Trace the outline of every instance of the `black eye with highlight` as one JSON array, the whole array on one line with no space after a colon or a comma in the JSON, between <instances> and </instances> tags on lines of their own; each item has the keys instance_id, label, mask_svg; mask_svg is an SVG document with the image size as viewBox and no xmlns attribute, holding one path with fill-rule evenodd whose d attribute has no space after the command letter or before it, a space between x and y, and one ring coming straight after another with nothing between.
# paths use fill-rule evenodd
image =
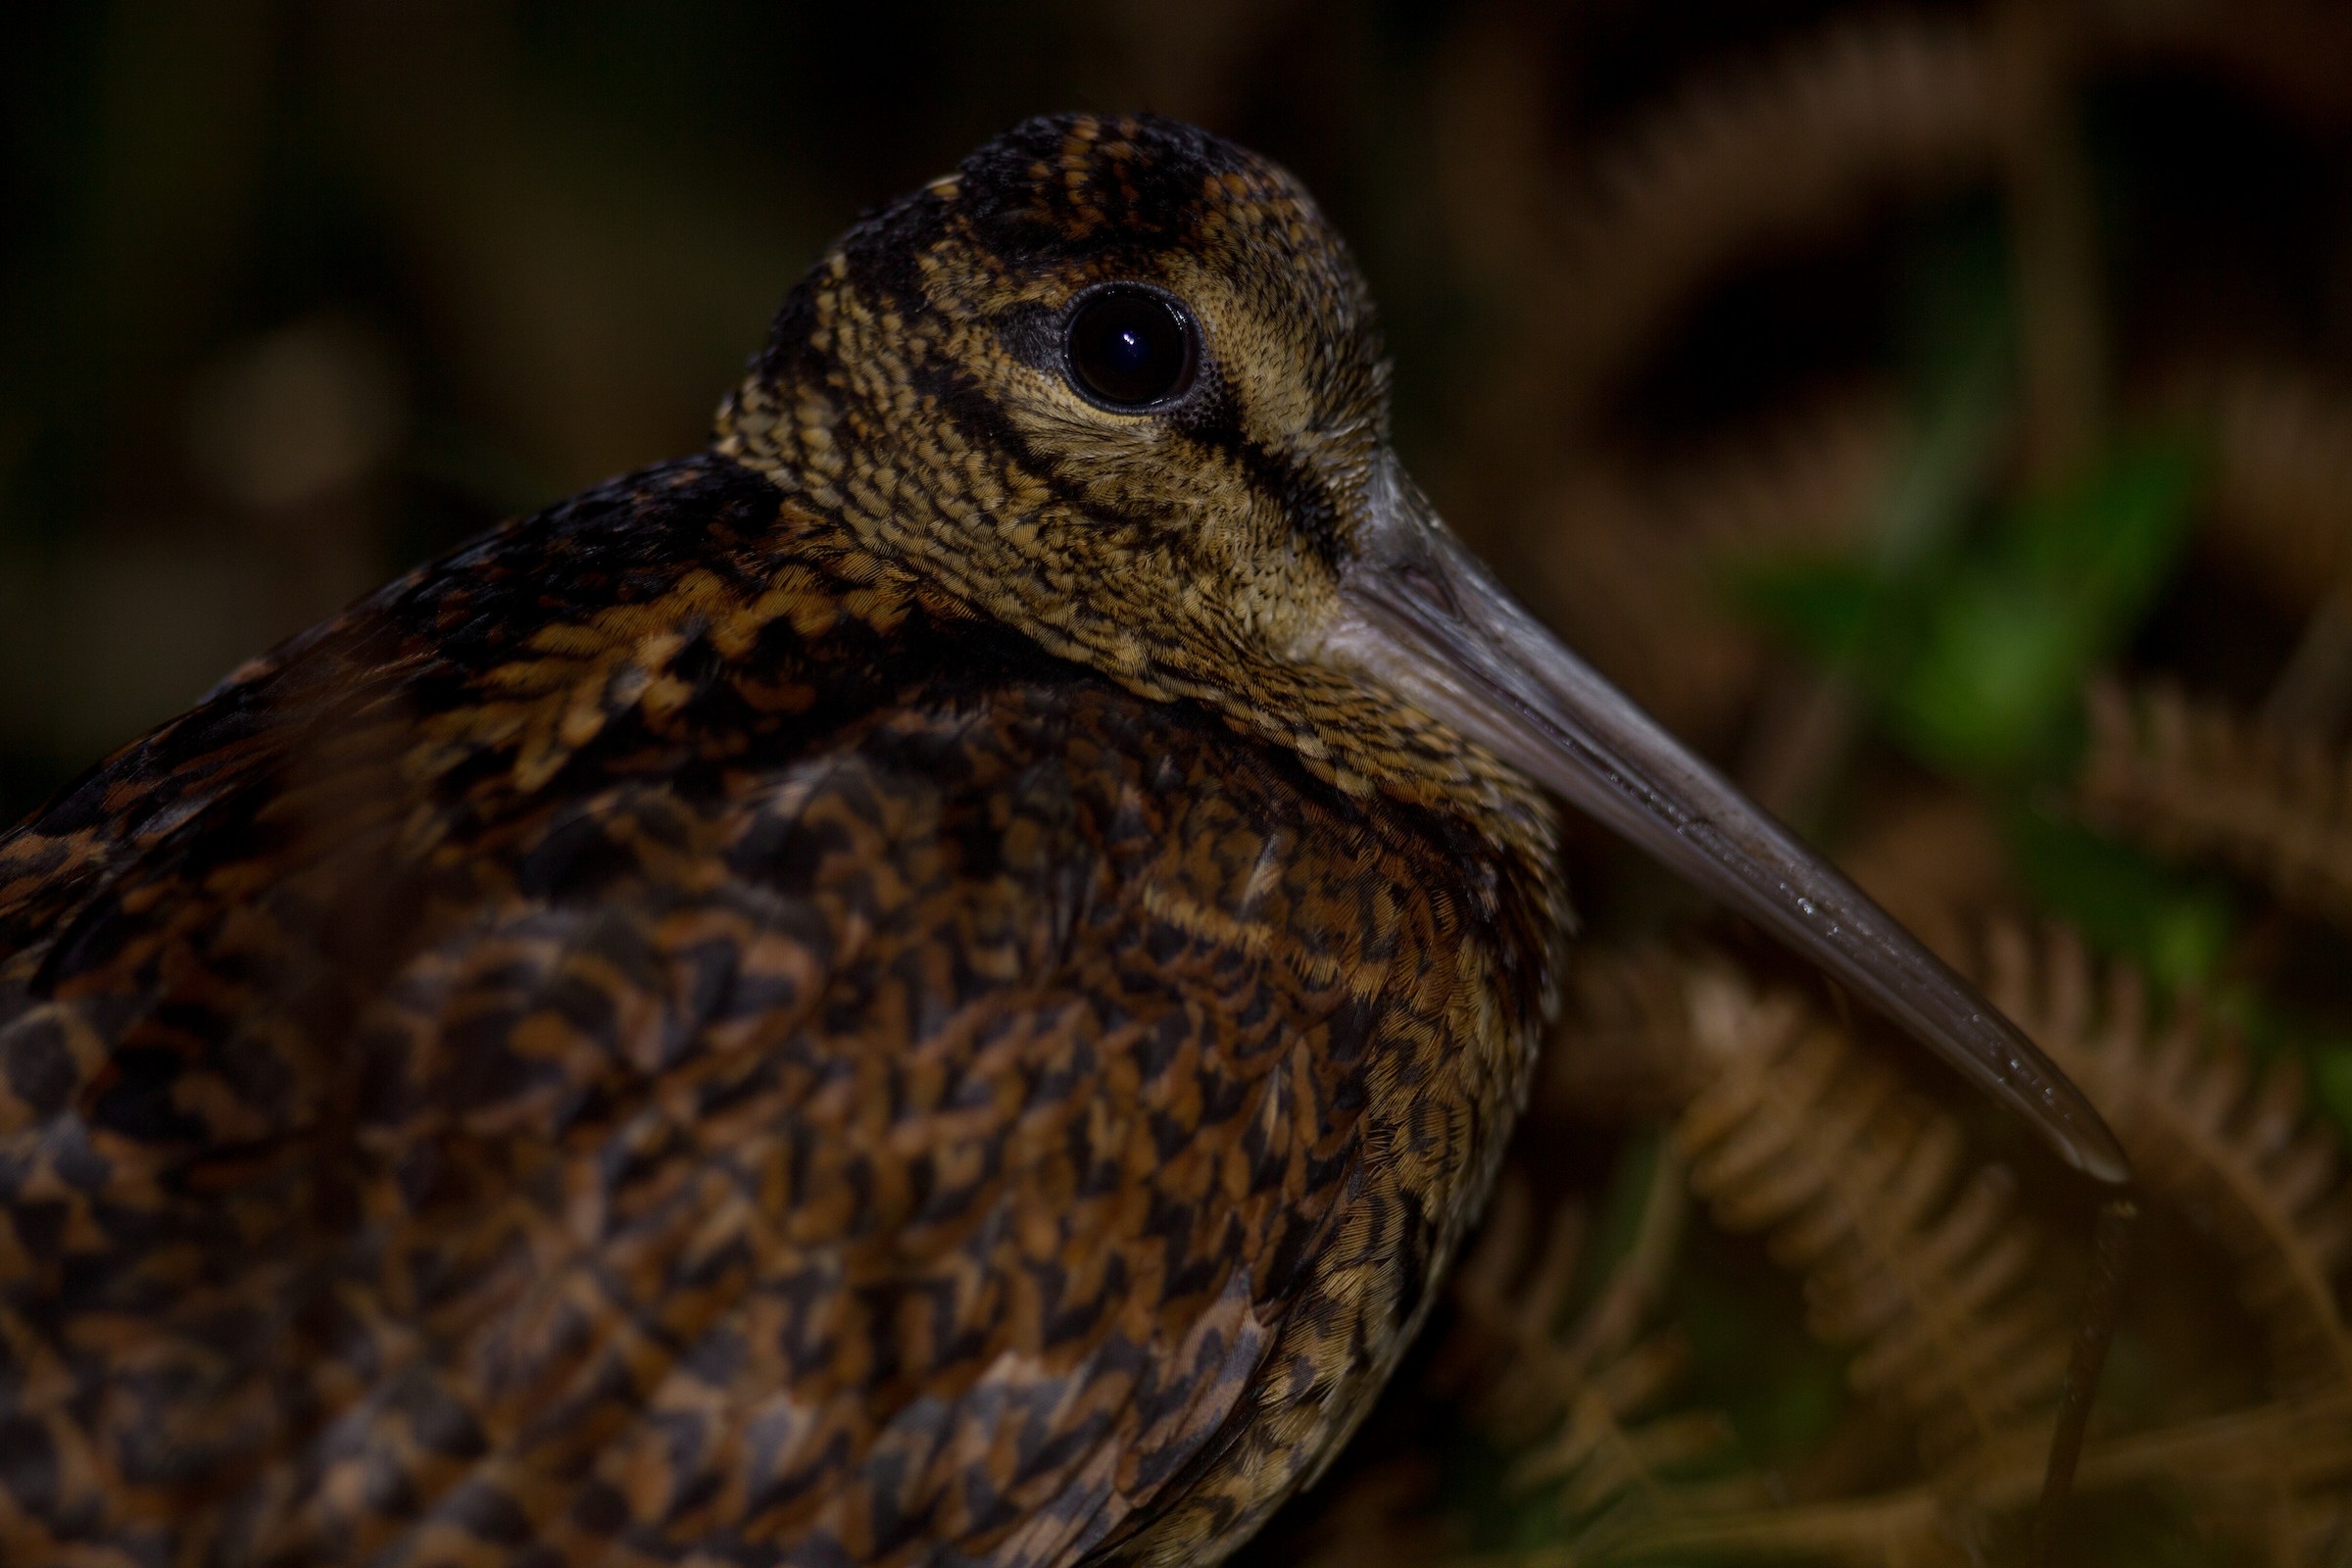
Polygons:
<instances>
[{"instance_id":1,"label":"black eye with highlight","mask_svg":"<svg viewBox=\"0 0 2352 1568\"><path fill-rule=\"evenodd\" d=\"M1197 359L1197 328L1181 306L1154 291L1132 285L1111 285L1086 296L1069 318L1064 342L1066 371L1074 387L1091 401L1115 412L1139 412L1168 402L1190 387Z\"/></svg>"}]
</instances>

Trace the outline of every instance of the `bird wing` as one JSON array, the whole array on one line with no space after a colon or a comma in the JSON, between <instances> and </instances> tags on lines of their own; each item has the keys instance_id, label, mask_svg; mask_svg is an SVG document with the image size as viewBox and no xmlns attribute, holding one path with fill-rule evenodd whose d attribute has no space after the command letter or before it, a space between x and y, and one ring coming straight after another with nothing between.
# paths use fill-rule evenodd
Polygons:
<instances>
[{"instance_id":1,"label":"bird wing","mask_svg":"<svg viewBox=\"0 0 2352 1568\"><path fill-rule=\"evenodd\" d=\"M0 920L52 933L0 964L0 1539L11 1561L72 1539L206 1536L222 1558L497 1559L532 1544L589 1556L824 1542L840 1561L1070 1562L1153 1499L1242 1405L1354 1159L1367 1044L1399 1013L1446 1006L1447 909L1395 897L1430 869L1372 821L1203 717L1074 676L983 689L948 678L791 755L607 777L468 832L460 855L417 848L446 827L355 787L407 717L362 692L304 778L226 757L122 847L58 816L0 850Z\"/></svg>"}]
</instances>

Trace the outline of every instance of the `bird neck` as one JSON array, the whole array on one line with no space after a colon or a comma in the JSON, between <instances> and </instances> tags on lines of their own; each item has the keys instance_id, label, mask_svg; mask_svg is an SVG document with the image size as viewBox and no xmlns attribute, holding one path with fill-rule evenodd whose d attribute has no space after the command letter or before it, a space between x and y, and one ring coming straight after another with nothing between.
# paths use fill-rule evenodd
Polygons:
<instances>
[{"instance_id":1,"label":"bird neck","mask_svg":"<svg viewBox=\"0 0 2352 1568\"><path fill-rule=\"evenodd\" d=\"M781 379L757 371L722 405L716 423L715 450L764 476L828 525L825 549L868 552L878 574L910 573L932 595L976 620L1008 626L1054 656L1087 666L1150 701L1193 701L1217 711L1234 730L1283 750L1313 776L1359 800L1383 799L1433 818L1462 853L1494 867L1496 902L1518 904L1530 927L1549 934L1567 924L1556 813L1548 800L1519 772L1443 724L1336 665L1253 655L1228 638L1205 656L1174 639L1140 639L1110 615L1087 612L1084 593L1064 594L1052 612L1003 586L1006 572L974 565L980 551L940 551L939 540L1018 533L1018 519L998 515L987 530L959 525L951 509L981 507L1000 514L1021 505L1019 476L991 475L992 497L943 496L921 465L876 449L876 428L892 422L850 415L846 390L816 379ZM817 541L779 542L793 555Z\"/></svg>"}]
</instances>

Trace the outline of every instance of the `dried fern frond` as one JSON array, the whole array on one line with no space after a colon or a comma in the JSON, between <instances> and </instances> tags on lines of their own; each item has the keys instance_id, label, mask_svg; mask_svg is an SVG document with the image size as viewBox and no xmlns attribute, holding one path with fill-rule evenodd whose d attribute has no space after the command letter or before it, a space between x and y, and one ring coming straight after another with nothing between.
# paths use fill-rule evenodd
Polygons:
<instances>
[{"instance_id":1,"label":"dried fern frond","mask_svg":"<svg viewBox=\"0 0 2352 1568\"><path fill-rule=\"evenodd\" d=\"M1433 1463L1423 1454L1408 1454L1366 1469L1348 1480L1316 1508L1304 1540L1297 1543L1297 1560L1314 1568L1421 1568L1454 1560L1447 1519L1431 1505L1436 1480Z\"/></svg>"},{"instance_id":2,"label":"dried fern frond","mask_svg":"<svg viewBox=\"0 0 2352 1568\"><path fill-rule=\"evenodd\" d=\"M2091 742L2078 791L2086 814L2097 824L2133 838L2168 856L2221 862L2268 883L2280 899L2352 926L2352 756L2287 737L2163 686L2134 691L2102 683L2087 694Z\"/></svg>"},{"instance_id":3,"label":"dried fern frond","mask_svg":"<svg viewBox=\"0 0 2352 1568\"><path fill-rule=\"evenodd\" d=\"M2231 0L2225 4L2109 5L2090 9L2107 54L2128 54L2223 77L2274 110L2288 112L2324 131L2340 128L2352 115L2352 76L2341 66L2352 54L2352 14L2337 6L2306 0Z\"/></svg>"},{"instance_id":4,"label":"dried fern frond","mask_svg":"<svg viewBox=\"0 0 2352 1568\"><path fill-rule=\"evenodd\" d=\"M1717 739L1743 713L1769 658L1769 645L1740 623L1724 596L1725 566L1771 552L1834 550L1864 538L1894 479L1908 433L1887 398L1867 394L1828 400L1655 472L1611 458L1588 457L1524 508L1513 533L1533 602L1599 667L1679 732Z\"/></svg>"},{"instance_id":5,"label":"dried fern frond","mask_svg":"<svg viewBox=\"0 0 2352 1568\"><path fill-rule=\"evenodd\" d=\"M2269 1333L2274 1380L2283 1392L2332 1388L2352 1396L2352 1333L2346 1326L2336 1284L2352 1254L2352 1188L2343 1181L2336 1140L2303 1114L2302 1083L2290 1060L2256 1075L2244 1051L2208 1028L2191 1008L2182 1007L2160 1028L2151 1025L2140 979L2121 963L2097 973L2077 938L2059 931L2034 940L2011 924L1987 933L1984 969L1988 997L2024 1028L2089 1095L2132 1154L2141 1185L2200 1224L2227 1250L2237 1267L2241 1296Z\"/></svg>"},{"instance_id":6,"label":"dried fern frond","mask_svg":"<svg viewBox=\"0 0 2352 1568\"><path fill-rule=\"evenodd\" d=\"M1709 565L1727 556L1845 549L1866 539L1907 455L1914 432L1893 395L1868 390L1811 402L1683 458L1645 482L1655 512L1668 530L1693 542Z\"/></svg>"},{"instance_id":7,"label":"dried fern frond","mask_svg":"<svg viewBox=\"0 0 2352 1568\"><path fill-rule=\"evenodd\" d=\"M1711 1411L1648 1414L1683 1372L1685 1352L1678 1336L1642 1333L1677 1251L1686 1202L1682 1167L1669 1152L1661 1152L1645 1191L1635 1240L1584 1312L1564 1325L1584 1240L1583 1215L1572 1206L1556 1210L1540 1241L1526 1185L1513 1178L1502 1187L1476 1250L1457 1274L1453 1292L1459 1320L1434 1373L1442 1386L1467 1387L1469 1414L1500 1447L1517 1451L1504 1483L1514 1493L1557 1488L1561 1513L1582 1536L1622 1519L1626 1503L1642 1508L1713 1505L1760 1495L1757 1483L1743 1476L1694 1487L1672 1480L1675 1471L1719 1456L1731 1440L1727 1424Z\"/></svg>"},{"instance_id":8,"label":"dried fern frond","mask_svg":"<svg viewBox=\"0 0 2352 1568\"><path fill-rule=\"evenodd\" d=\"M1886 186L1939 187L1987 165L1996 146L1996 94L1982 29L1907 12L1862 24L1841 24L1787 47L1765 62L1702 79L1651 113L1594 160L1595 171L1562 226L1570 261L1559 281L1576 308L1553 317L1584 335L1567 349L1590 375L1603 375L1646 340L1673 308L1728 260L1759 242L1833 222Z\"/></svg>"},{"instance_id":9,"label":"dried fern frond","mask_svg":"<svg viewBox=\"0 0 2352 1568\"><path fill-rule=\"evenodd\" d=\"M1643 944L1619 947L1580 947L1569 969L1566 1005L1542 1056L1531 1111L1541 1118L1574 1124L1616 1124L1663 1120L1676 1114L1706 1081L1706 1067L1692 1054L1685 990L1689 958L1662 945Z\"/></svg>"},{"instance_id":10,"label":"dried fern frond","mask_svg":"<svg viewBox=\"0 0 2352 1568\"><path fill-rule=\"evenodd\" d=\"M1446 1394L1466 1395L1472 1417L1503 1447L1526 1444L1558 1418L1581 1391L1581 1373L1564 1365L1556 1335L1582 1255L1586 1223L1584 1211L1571 1203L1558 1206L1537 1237L1535 1205L1523 1177L1515 1168L1506 1170L1479 1231L1476 1245L1456 1269L1450 1292L1458 1317L1433 1367L1432 1383Z\"/></svg>"},{"instance_id":11,"label":"dried fern frond","mask_svg":"<svg viewBox=\"0 0 2352 1568\"><path fill-rule=\"evenodd\" d=\"M1636 478L1613 466L1595 464L1563 476L1527 510L1514 531L1521 544L1525 582L1532 604L1598 668L1673 730L1703 745L1722 738L1744 705L1769 653L1763 640L1733 622L1707 580L1700 552L1661 518L1650 496Z\"/></svg>"},{"instance_id":12,"label":"dried fern frond","mask_svg":"<svg viewBox=\"0 0 2352 1568\"><path fill-rule=\"evenodd\" d=\"M2217 548L2250 572L2282 604L2308 610L2338 583L2352 576L2352 389L2334 386L2298 370L2274 367L2251 367L2217 372L2186 397L2209 420L2215 445L2210 538Z\"/></svg>"},{"instance_id":13,"label":"dried fern frond","mask_svg":"<svg viewBox=\"0 0 2352 1568\"><path fill-rule=\"evenodd\" d=\"M1675 1133L1691 1160L1691 1185L1729 1231L1767 1231L1775 1258L1806 1275L1810 1326L1825 1342L1855 1348L1850 1378L1858 1390L1890 1402L1914 1421L1931 1463L1999 1439L2054 1393L2063 1375L2069 1319L2034 1279L2037 1230L2015 1209L2009 1177L1995 1167L1965 1173L1958 1126L1906 1090L1889 1067L1857 1052L1846 1035L1786 993L1761 993L1728 965L1700 964L1688 977L1691 1039L1715 1075L1680 1117Z\"/></svg>"},{"instance_id":14,"label":"dried fern frond","mask_svg":"<svg viewBox=\"0 0 2352 1568\"><path fill-rule=\"evenodd\" d=\"M1975 935L1985 914L2016 906L2019 896L1997 820L1978 796L1946 786L1897 786L1882 791L1860 806L1858 819L1842 837L1838 861L1850 878L1900 922L1947 961L1961 961L1973 949Z\"/></svg>"},{"instance_id":15,"label":"dried fern frond","mask_svg":"<svg viewBox=\"0 0 2352 1568\"><path fill-rule=\"evenodd\" d=\"M1445 38L1430 71L1432 186L1439 214L1432 230L1444 239L1468 281L1505 299L1547 265L1549 215L1557 197L1552 125L1555 85L1550 78L1552 31L1564 19L1558 15L1489 7L1472 9Z\"/></svg>"},{"instance_id":16,"label":"dried fern frond","mask_svg":"<svg viewBox=\"0 0 2352 1568\"><path fill-rule=\"evenodd\" d=\"M2084 1494L2161 1483L2186 1490L2221 1538L2254 1547L2262 1560L2278 1564L2330 1563L2347 1539L2342 1532L2343 1503L2352 1494L2352 1397L2334 1395L2313 1399L2281 1399L2221 1416L2189 1421L2089 1444L2078 1474L2078 1489ZM1642 1553L1730 1552L1748 1557L1808 1557L1907 1568L1929 1563L1980 1561L1962 1553L1958 1533L1969 1520L2026 1508L2039 1493L2042 1457L2035 1434L2022 1429L1964 1470L1947 1471L1930 1483L1874 1495L1807 1505L1647 1520L1629 1533L1624 1547Z\"/></svg>"}]
</instances>

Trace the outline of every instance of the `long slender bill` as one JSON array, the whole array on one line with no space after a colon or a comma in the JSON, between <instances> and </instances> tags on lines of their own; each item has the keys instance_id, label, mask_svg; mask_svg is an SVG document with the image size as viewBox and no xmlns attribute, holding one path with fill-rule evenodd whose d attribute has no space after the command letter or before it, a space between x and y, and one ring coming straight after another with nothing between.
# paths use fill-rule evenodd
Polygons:
<instances>
[{"instance_id":1,"label":"long slender bill","mask_svg":"<svg viewBox=\"0 0 2352 1568\"><path fill-rule=\"evenodd\" d=\"M1392 465L1377 486L1366 548L1344 587L1349 615L1327 642L1327 655L1364 668L1426 711L1438 714L1692 883L1762 925L1841 980L2030 1123L2067 1161L2101 1182L2121 1185L2131 1179L2128 1158L2091 1103L2021 1031L1862 892L1546 632L1442 525L1409 481Z\"/></svg>"}]
</instances>

